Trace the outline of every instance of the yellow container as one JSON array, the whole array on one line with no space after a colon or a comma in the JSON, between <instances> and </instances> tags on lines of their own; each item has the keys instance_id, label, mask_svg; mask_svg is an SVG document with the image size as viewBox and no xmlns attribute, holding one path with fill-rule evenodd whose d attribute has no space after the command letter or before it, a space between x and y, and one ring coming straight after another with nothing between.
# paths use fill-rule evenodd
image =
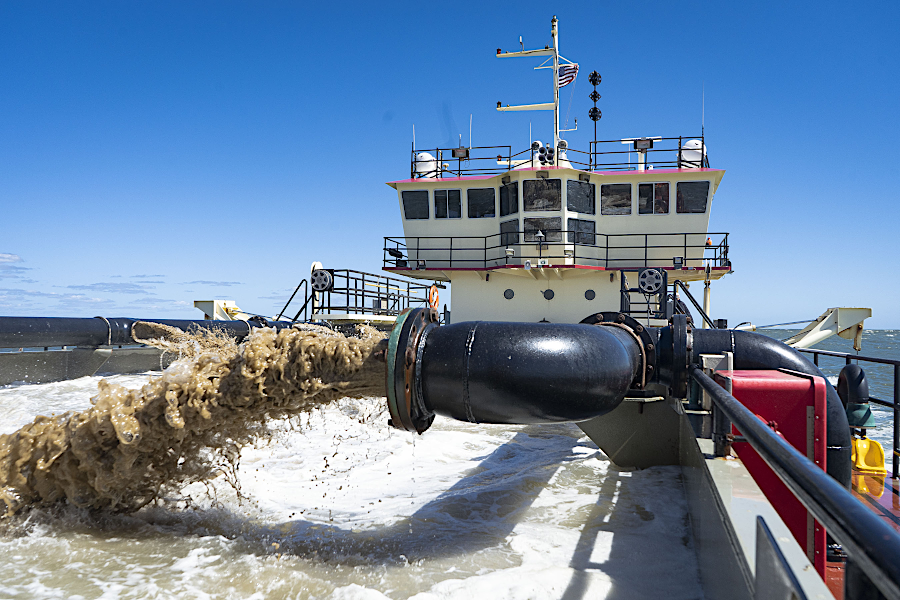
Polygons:
<instances>
[{"instance_id":1,"label":"yellow container","mask_svg":"<svg viewBox=\"0 0 900 600\"><path fill-rule=\"evenodd\" d=\"M886 475L885 458L884 451L881 444L864 436L863 438L853 438L852 443L851 460L854 469L864 473L879 474Z\"/></svg>"}]
</instances>

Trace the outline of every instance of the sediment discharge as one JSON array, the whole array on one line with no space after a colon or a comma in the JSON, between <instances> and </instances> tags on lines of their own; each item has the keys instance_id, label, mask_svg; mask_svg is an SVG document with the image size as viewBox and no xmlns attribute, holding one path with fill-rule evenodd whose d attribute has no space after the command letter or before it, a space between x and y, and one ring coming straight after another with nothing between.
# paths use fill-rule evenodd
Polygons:
<instances>
[{"instance_id":1,"label":"sediment discharge","mask_svg":"<svg viewBox=\"0 0 900 600\"><path fill-rule=\"evenodd\" d=\"M0 436L0 510L8 517L28 506L53 504L65 500L79 507L129 511L176 492L188 483L210 479L221 471L235 468L241 446L265 432L266 421L309 411L343 397L384 396L384 333L363 325L353 338L323 328L274 330L258 328L239 346L221 339L188 338L180 330L144 329L142 333L158 345L193 356L181 359L136 391L102 380L88 410L56 416L40 416L14 433Z\"/></svg>"}]
</instances>

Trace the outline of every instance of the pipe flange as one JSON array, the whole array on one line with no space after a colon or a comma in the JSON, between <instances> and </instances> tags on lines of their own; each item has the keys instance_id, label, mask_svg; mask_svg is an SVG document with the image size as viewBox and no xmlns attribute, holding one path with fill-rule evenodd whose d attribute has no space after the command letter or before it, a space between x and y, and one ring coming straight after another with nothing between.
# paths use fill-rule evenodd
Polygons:
<instances>
[{"instance_id":1,"label":"pipe flange","mask_svg":"<svg viewBox=\"0 0 900 600\"><path fill-rule=\"evenodd\" d=\"M630 332L635 338L641 348L642 362L639 376L635 378L633 385L635 389L644 389L648 380L652 379L656 371L656 349L654 345L654 340L647 328L632 317L626 314L613 311L602 311L594 314L582 320L581 324L604 326L617 326Z\"/></svg>"},{"instance_id":2,"label":"pipe flange","mask_svg":"<svg viewBox=\"0 0 900 600\"><path fill-rule=\"evenodd\" d=\"M671 331L672 335L672 380L671 387L673 396L681 398L687 397L688 374L692 355L692 346L693 338L691 325L686 316L682 314L677 314L672 317Z\"/></svg>"},{"instance_id":3,"label":"pipe flange","mask_svg":"<svg viewBox=\"0 0 900 600\"><path fill-rule=\"evenodd\" d=\"M428 429L434 420L434 414L425 406L420 384L421 377L417 377L417 367L421 361L421 353L428 330L438 325L438 313L431 308L407 309L399 315L389 338L386 360L386 387L388 406L391 418L389 424L395 428L421 433Z\"/></svg>"}]
</instances>

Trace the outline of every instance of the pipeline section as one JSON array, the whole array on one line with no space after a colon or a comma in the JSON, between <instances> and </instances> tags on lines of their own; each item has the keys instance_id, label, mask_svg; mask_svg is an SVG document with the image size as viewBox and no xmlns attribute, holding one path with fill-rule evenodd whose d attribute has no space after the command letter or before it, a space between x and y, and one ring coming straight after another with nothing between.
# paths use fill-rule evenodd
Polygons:
<instances>
[{"instance_id":1,"label":"pipeline section","mask_svg":"<svg viewBox=\"0 0 900 600\"><path fill-rule=\"evenodd\" d=\"M624 328L574 325L497 322L468 322L439 327L434 310L416 309L401 316L390 337L387 356L386 390L393 426L421 433L430 426L435 414L474 423L503 424L529 424L584 421L607 413L617 407L629 389L640 381L644 360L642 350L634 335Z\"/></svg>"},{"instance_id":2,"label":"pipeline section","mask_svg":"<svg viewBox=\"0 0 900 600\"><path fill-rule=\"evenodd\" d=\"M851 477L851 436L845 407L834 387L816 365L809 361L797 350L766 336L747 331L699 329L693 331L693 362L699 363L701 354L720 354L726 351L733 352L735 369L786 369L823 378L826 385L826 441L827 445L826 468L831 476L849 487Z\"/></svg>"},{"instance_id":3,"label":"pipeline section","mask_svg":"<svg viewBox=\"0 0 900 600\"><path fill-rule=\"evenodd\" d=\"M291 322L272 321L257 319L249 322L238 321L184 320L158 319L108 318L102 317L84 318L28 317L0 317L0 348L21 348L58 346L95 347L109 345L127 345L135 343L132 333L133 324L140 321L164 324L178 328L189 333L204 329L213 330L228 334L240 341L248 335L253 327L273 327L279 329L293 326Z\"/></svg>"},{"instance_id":4,"label":"pipeline section","mask_svg":"<svg viewBox=\"0 0 900 600\"><path fill-rule=\"evenodd\" d=\"M528 424L585 421L616 409L630 389L644 389L648 383L666 385L671 396L685 399L690 368L700 362L700 355L733 352L736 369L786 369L825 378L827 393L827 473L849 487L851 442L846 413L837 393L818 368L796 350L758 333L728 330L693 330L684 315L675 315L667 328L646 328L627 315L601 312L581 324L469 322L438 327L435 311L419 308L400 315L389 340L386 362L386 389L392 426L421 433L431 425L435 414L473 423Z\"/></svg>"}]
</instances>

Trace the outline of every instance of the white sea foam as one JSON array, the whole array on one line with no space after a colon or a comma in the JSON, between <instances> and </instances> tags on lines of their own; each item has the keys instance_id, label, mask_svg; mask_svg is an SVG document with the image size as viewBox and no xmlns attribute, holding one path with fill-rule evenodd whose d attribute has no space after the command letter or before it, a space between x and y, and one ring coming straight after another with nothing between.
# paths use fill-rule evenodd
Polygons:
<instances>
[{"instance_id":1,"label":"white sea foam","mask_svg":"<svg viewBox=\"0 0 900 600\"><path fill-rule=\"evenodd\" d=\"M0 535L0 598L326 598L364 600L379 598L544 598L572 594L577 597L645 598L658 595L660 581L666 581L666 598L702 597L688 527L679 471L675 466L632 471L617 468L573 425L513 427L467 425L439 418L428 432L418 437L388 429L381 399L345 400L294 422L275 422L269 438L244 450L239 470L240 496L221 478L212 484L212 498L200 484L183 490L193 507L184 510L184 499L167 507L151 507L133 515L91 514L73 509L35 511ZM88 403L99 377L51 384L10 386L0 389L0 408L6 416L0 430L11 432L40 413L83 409ZM123 385L140 386L147 376L117 376L109 379Z\"/></svg>"}]
</instances>

